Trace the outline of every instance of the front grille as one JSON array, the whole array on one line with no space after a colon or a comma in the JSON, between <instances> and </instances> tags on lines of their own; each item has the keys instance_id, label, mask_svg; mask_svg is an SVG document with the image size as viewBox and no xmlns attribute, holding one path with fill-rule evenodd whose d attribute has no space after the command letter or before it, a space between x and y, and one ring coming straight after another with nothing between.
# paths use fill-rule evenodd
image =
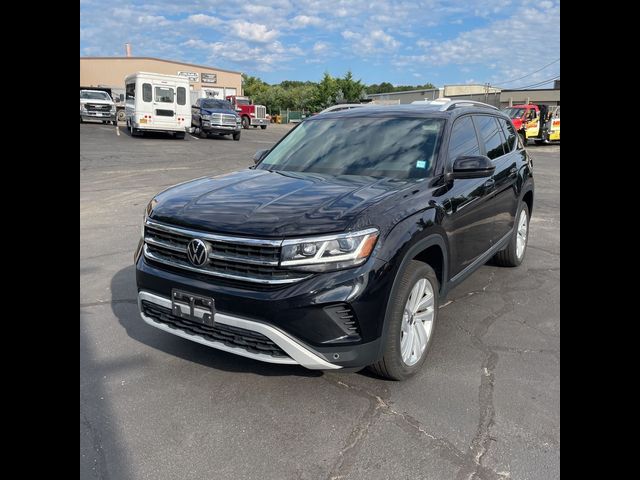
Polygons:
<instances>
[{"instance_id":1,"label":"front grille","mask_svg":"<svg viewBox=\"0 0 640 480\"><path fill-rule=\"evenodd\" d=\"M211 327L179 317L174 316L169 309L142 299L142 308L144 315L151 318L155 321L194 335L200 336L210 341L219 342L231 347L240 348L252 353L269 355L275 357L287 357L288 355L277 345L267 337L259 333L237 327L216 323Z\"/></svg>"},{"instance_id":2,"label":"front grille","mask_svg":"<svg viewBox=\"0 0 640 480\"><path fill-rule=\"evenodd\" d=\"M85 109L88 111L96 111L103 112L110 111L111 109L111 105L101 104L94 104L88 103L86 104L85 105Z\"/></svg>"},{"instance_id":3,"label":"front grille","mask_svg":"<svg viewBox=\"0 0 640 480\"><path fill-rule=\"evenodd\" d=\"M144 251L146 259L162 264L187 270L191 272L211 275L233 280L265 284L283 284L295 282L307 277L307 274L293 272L278 267L281 247L278 242L253 243L246 239L241 238L225 237L191 231L187 232L175 227L170 227L154 223L147 222L145 229L145 246ZM208 261L202 267L195 267L190 262L187 255L187 245L193 238L198 238L207 243L210 252Z\"/></svg>"},{"instance_id":4,"label":"front grille","mask_svg":"<svg viewBox=\"0 0 640 480\"><path fill-rule=\"evenodd\" d=\"M159 116L173 117L174 115L174 111L172 110L160 109L156 109L156 115Z\"/></svg>"},{"instance_id":5,"label":"front grille","mask_svg":"<svg viewBox=\"0 0 640 480\"><path fill-rule=\"evenodd\" d=\"M266 107L264 106L256 105L255 108L255 118L263 119L266 118Z\"/></svg>"},{"instance_id":6,"label":"front grille","mask_svg":"<svg viewBox=\"0 0 640 480\"><path fill-rule=\"evenodd\" d=\"M235 115L231 114L222 114L218 113L216 114L212 114L210 118L210 124L227 125L231 125L235 126L237 123Z\"/></svg>"}]
</instances>

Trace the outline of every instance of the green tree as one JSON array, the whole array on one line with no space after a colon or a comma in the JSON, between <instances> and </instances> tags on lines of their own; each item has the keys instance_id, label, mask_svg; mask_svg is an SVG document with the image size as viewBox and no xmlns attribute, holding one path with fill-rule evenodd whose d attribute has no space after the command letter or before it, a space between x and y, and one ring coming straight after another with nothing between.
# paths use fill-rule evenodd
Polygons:
<instances>
[{"instance_id":1,"label":"green tree","mask_svg":"<svg viewBox=\"0 0 640 480\"><path fill-rule=\"evenodd\" d=\"M338 86L342 93L343 98L348 102L357 102L364 96L365 92L365 87L360 80L354 80L353 77L352 72L349 70L343 78L338 78L337 80Z\"/></svg>"}]
</instances>

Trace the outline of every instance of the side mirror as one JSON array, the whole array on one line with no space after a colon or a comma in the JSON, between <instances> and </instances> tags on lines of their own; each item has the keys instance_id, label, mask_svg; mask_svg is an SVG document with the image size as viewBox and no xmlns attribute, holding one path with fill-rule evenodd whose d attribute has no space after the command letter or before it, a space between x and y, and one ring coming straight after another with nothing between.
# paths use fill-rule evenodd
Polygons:
<instances>
[{"instance_id":1,"label":"side mirror","mask_svg":"<svg viewBox=\"0 0 640 480\"><path fill-rule=\"evenodd\" d=\"M192 105L192 108L200 108L196 105Z\"/></svg>"},{"instance_id":2,"label":"side mirror","mask_svg":"<svg viewBox=\"0 0 640 480\"><path fill-rule=\"evenodd\" d=\"M475 155L471 156L461 156L455 159L452 171L449 175L449 178L456 179L461 179L482 178L491 176L495 170L495 166L488 157L481 155Z\"/></svg>"},{"instance_id":3,"label":"side mirror","mask_svg":"<svg viewBox=\"0 0 640 480\"><path fill-rule=\"evenodd\" d=\"M271 149L261 149L263 150L259 150L254 154L253 159L255 164L259 163L266 155L270 150Z\"/></svg>"}]
</instances>

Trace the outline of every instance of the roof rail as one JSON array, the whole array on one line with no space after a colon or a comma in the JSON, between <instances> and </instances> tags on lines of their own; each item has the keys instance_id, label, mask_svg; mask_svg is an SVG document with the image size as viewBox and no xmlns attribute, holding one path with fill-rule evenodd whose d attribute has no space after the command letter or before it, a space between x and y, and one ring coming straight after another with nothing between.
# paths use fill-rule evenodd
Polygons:
<instances>
[{"instance_id":1,"label":"roof rail","mask_svg":"<svg viewBox=\"0 0 640 480\"><path fill-rule=\"evenodd\" d=\"M481 102L469 100L451 100L443 105L438 111L447 111L457 107L468 106L472 106L490 108L498 111L498 108L494 106Z\"/></svg>"}]
</instances>

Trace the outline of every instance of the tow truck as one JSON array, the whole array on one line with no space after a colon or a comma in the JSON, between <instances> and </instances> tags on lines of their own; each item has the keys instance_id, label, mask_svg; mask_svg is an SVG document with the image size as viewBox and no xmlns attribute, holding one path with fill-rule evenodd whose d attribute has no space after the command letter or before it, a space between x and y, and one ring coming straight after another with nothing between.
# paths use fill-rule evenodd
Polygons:
<instances>
[{"instance_id":1,"label":"tow truck","mask_svg":"<svg viewBox=\"0 0 640 480\"><path fill-rule=\"evenodd\" d=\"M507 114L512 120L513 123L525 146L529 140L533 140L537 144L543 144L560 141L560 106L553 106L530 104L520 104L511 106L503 109L503 112Z\"/></svg>"}]
</instances>

